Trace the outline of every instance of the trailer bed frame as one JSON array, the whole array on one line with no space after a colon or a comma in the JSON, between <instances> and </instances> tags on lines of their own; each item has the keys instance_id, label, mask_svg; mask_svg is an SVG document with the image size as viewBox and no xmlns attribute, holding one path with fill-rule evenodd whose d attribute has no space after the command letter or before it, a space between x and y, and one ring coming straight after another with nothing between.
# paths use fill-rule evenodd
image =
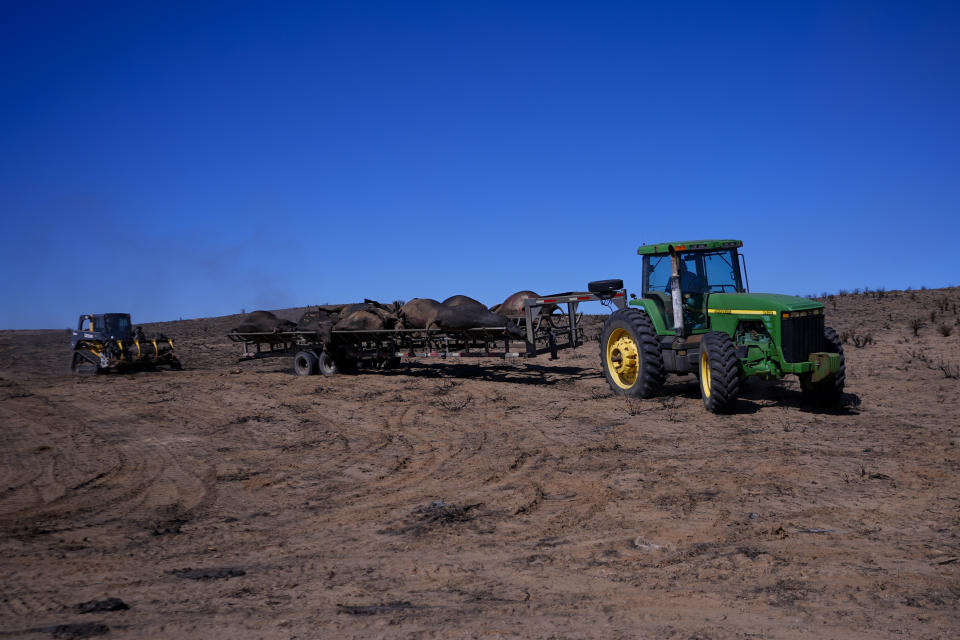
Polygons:
<instances>
[{"instance_id":1,"label":"trailer bed frame","mask_svg":"<svg viewBox=\"0 0 960 640\"><path fill-rule=\"evenodd\" d=\"M306 351L318 358L328 357L339 363L339 370L345 370L360 362L386 368L399 362L399 358L468 358L472 357L529 358L548 353L555 360L559 350L579 347L584 343L583 330L580 325L582 314L578 312L579 303L596 301L622 309L626 307L627 293L625 288L606 292L568 292L526 299L523 303L524 314L520 316L507 316L519 326L525 337L519 338L500 328L472 328L456 330L432 329L397 329L346 331L330 330L329 337L318 331L254 332L228 333L227 338L244 346L240 360L300 354ZM523 349L511 350L515 343ZM561 313L553 313L554 308L560 309Z\"/></svg>"}]
</instances>

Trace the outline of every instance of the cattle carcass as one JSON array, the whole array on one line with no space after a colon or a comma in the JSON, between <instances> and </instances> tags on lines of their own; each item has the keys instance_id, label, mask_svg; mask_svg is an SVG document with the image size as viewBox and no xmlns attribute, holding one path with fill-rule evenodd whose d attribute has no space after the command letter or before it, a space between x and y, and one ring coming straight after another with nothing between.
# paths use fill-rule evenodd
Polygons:
<instances>
[{"instance_id":1,"label":"cattle carcass","mask_svg":"<svg viewBox=\"0 0 960 640\"><path fill-rule=\"evenodd\" d=\"M441 303L449 308L456 308L468 310L483 311L489 311L486 305L466 295L455 295L448 298Z\"/></svg>"},{"instance_id":2,"label":"cattle carcass","mask_svg":"<svg viewBox=\"0 0 960 640\"><path fill-rule=\"evenodd\" d=\"M512 321L505 317L482 309L473 309L465 307L450 307L432 299L422 299L418 298L410 301L401 308L399 314L405 328L424 329L459 330L475 328L490 328L501 329L518 338L523 336L522 332Z\"/></svg>"},{"instance_id":3,"label":"cattle carcass","mask_svg":"<svg viewBox=\"0 0 960 640\"><path fill-rule=\"evenodd\" d=\"M382 330L386 328L384 318L374 312L362 309L359 309L340 319L332 328L336 331L367 331Z\"/></svg>"},{"instance_id":4,"label":"cattle carcass","mask_svg":"<svg viewBox=\"0 0 960 640\"><path fill-rule=\"evenodd\" d=\"M494 306L490 308L491 311L505 316L512 317L522 316L525 314L524 305L524 300L532 298L540 298L538 294L530 290L522 290L511 295L502 303ZM542 315L549 315L559 308L555 305L546 305L541 308Z\"/></svg>"},{"instance_id":5,"label":"cattle carcass","mask_svg":"<svg viewBox=\"0 0 960 640\"><path fill-rule=\"evenodd\" d=\"M244 317L239 325L233 329L233 333L276 333L296 330L297 325L290 321L280 318L271 312L263 310L257 310Z\"/></svg>"}]
</instances>

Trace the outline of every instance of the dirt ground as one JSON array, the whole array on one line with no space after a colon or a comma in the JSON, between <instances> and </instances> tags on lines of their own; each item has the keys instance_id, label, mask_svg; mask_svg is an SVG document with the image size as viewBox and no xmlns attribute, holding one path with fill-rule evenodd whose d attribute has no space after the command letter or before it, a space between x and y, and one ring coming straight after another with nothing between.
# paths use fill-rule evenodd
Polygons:
<instances>
[{"instance_id":1,"label":"dirt ground","mask_svg":"<svg viewBox=\"0 0 960 640\"><path fill-rule=\"evenodd\" d=\"M237 347L223 337L237 316L157 324L177 341L185 371L75 378L67 374L69 339L66 331L0 331L0 637L239 638L864 638L960 638L960 446L958 288L939 290L839 296L825 300L829 323L848 337L846 406L829 412L802 405L797 381L748 382L735 416L714 416L704 411L694 377L670 377L663 398L631 402L612 396L599 372L596 342L552 361L410 362L395 371L303 378L292 375L288 358L237 363ZM922 318L916 338L909 322Z\"/></svg>"}]
</instances>

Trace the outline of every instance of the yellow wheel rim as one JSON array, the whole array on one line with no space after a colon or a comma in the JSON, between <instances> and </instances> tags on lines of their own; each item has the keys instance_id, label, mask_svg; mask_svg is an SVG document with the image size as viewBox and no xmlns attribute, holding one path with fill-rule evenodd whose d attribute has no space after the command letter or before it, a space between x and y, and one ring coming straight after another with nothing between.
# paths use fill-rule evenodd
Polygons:
<instances>
[{"instance_id":1,"label":"yellow wheel rim","mask_svg":"<svg viewBox=\"0 0 960 640\"><path fill-rule=\"evenodd\" d=\"M620 387L626 389L630 388L636 383L639 372L639 354L636 342L626 329L616 329L611 333L606 346L606 357L607 367L613 381Z\"/></svg>"},{"instance_id":2,"label":"yellow wheel rim","mask_svg":"<svg viewBox=\"0 0 960 640\"><path fill-rule=\"evenodd\" d=\"M711 392L711 377L709 359L706 351L702 351L700 359L700 377L702 390L705 397L709 397Z\"/></svg>"}]
</instances>

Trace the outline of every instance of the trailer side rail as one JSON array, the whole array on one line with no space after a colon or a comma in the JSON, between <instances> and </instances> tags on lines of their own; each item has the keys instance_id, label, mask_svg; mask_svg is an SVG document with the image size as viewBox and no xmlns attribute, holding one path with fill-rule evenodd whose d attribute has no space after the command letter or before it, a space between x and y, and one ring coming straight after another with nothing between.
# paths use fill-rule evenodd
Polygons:
<instances>
[{"instance_id":1,"label":"trailer side rail","mask_svg":"<svg viewBox=\"0 0 960 640\"><path fill-rule=\"evenodd\" d=\"M301 350L325 351L330 350L360 358L407 357L426 358L513 357L534 357L548 352L555 359L559 350L581 346L584 340L578 309L579 303L596 301L622 309L626 307L627 291L623 289L603 293L581 292L567 292L523 300L524 315L510 317L524 333L525 337L519 337L504 328L480 327L460 329L405 329L309 331L233 332L227 334L228 339L243 344L242 359L285 355ZM524 343L524 350L518 351L510 349L514 343ZM554 308L561 308L561 314L553 313Z\"/></svg>"}]
</instances>

